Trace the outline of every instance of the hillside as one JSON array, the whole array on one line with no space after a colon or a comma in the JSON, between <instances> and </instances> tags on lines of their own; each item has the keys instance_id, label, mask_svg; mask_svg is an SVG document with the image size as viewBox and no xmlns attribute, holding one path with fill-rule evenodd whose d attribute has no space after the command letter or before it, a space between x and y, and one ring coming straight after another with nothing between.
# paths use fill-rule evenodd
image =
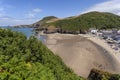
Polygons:
<instances>
[{"instance_id":1,"label":"hillside","mask_svg":"<svg viewBox=\"0 0 120 80\"><path fill-rule=\"evenodd\" d=\"M74 17L67 18L61 19L54 21L52 21L48 23L47 22L39 24L42 26L39 26L39 29L43 28L43 27L48 29L48 33L49 31L49 26L54 26L55 29L51 31L55 32L58 31L58 32L63 33L79 33L88 31L90 27L91 28L106 29L116 28L120 28L120 16L110 13L102 12L91 12L87 13ZM39 21L40 22L44 20L44 17L43 20ZM57 30L56 29L57 27Z\"/></svg>"},{"instance_id":2,"label":"hillside","mask_svg":"<svg viewBox=\"0 0 120 80\"><path fill-rule=\"evenodd\" d=\"M50 22L48 21L52 22L53 20L53 22L57 20L58 18L54 16L49 16L45 17L39 21L33 24L33 26L38 27L42 26L44 24Z\"/></svg>"}]
</instances>

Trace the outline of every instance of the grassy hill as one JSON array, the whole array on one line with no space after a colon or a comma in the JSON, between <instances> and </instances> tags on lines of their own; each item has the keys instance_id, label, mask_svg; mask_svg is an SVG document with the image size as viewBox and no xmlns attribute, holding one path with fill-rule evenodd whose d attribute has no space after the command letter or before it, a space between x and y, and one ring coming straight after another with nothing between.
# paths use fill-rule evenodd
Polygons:
<instances>
[{"instance_id":1,"label":"grassy hill","mask_svg":"<svg viewBox=\"0 0 120 80\"><path fill-rule=\"evenodd\" d=\"M120 16L110 13L102 12L88 12L90 13L86 13L78 16L72 17L61 19L56 20L54 21L42 23L40 24L41 26L39 26L39 30L42 26L43 29L43 27L47 27L46 28L50 26L55 26L53 27L60 29L57 31L62 32L76 32L80 33L81 32L85 32L89 30L89 28L93 28L104 29L119 28L120 28ZM44 19L38 22L41 22L45 19L43 18Z\"/></svg>"},{"instance_id":2,"label":"grassy hill","mask_svg":"<svg viewBox=\"0 0 120 80\"><path fill-rule=\"evenodd\" d=\"M39 27L46 23L50 21L56 21L58 18L54 16L48 16L46 17L45 17L39 21L33 24L33 26Z\"/></svg>"}]
</instances>

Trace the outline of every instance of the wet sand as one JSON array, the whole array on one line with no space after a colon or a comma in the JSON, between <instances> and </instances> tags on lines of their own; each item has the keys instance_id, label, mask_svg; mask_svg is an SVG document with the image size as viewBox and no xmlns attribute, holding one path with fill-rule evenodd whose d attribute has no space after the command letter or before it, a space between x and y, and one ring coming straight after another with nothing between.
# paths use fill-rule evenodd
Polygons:
<instances>
[{"instance_id":1,"label":"wet sand","mask_svg":"<svg viewBox=\"0 0 120 80\"><path fill-rule=\"evenodd\" d=\"M47 35L48 37L46 41L46 44L49 49L53 51L56 55L60 56L65 64L72 69L73 69L73 71L77 74L81 76L86 77L88 76L91 69L94 68L100 69L111 72L116 73L120 73L120 64L117 59L102 47L92 41L78 35L61 34L49 34Z\"/></svg>"}]
</instances>

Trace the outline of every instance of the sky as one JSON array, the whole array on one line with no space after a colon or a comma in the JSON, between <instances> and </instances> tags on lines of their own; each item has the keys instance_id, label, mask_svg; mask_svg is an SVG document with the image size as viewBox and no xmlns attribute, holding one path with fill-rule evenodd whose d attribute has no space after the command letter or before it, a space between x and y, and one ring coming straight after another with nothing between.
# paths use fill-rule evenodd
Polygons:
<instances>
[{"instance_id":1,"label":"sky","mask_svg":"<svg viewBox=\"0 0 120 80\"><path fill-rule=\"evenodd\" d=\"M37 21L38 21L44 17L49 16L55 16L59 18L63 18L71 16L75 16L92 11L106 12L110 12L115 14L120 15L120 0L0 0L0 25L3 26L14 25L31 24Z\"/></svg>"}]
</instances>

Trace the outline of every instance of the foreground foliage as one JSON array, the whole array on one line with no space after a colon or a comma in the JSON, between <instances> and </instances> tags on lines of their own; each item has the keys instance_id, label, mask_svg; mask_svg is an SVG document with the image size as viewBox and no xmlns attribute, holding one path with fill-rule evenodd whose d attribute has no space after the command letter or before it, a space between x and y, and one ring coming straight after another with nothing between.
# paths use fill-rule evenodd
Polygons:
<instances>
[{"instance_id":1,"label":"foreground foliage","mask_svg":"<svg viewBox=\"0 0 120 80\"><path fill-rule=\"evenodd\" d=\"M101 70L92 69L88 77L88 80L120 80L120 75L118 74L112 74L108 72L100 71Z\"/></svg>"},{"instance_id":2,"label":"foreground foliage","mask_svg":"<svg viewBox=\"0 0 120 80\"><path fill-rule=\"evenodd\" d=\"M66 66L59 57L55 55L48 49L38 40L34 37L33 36L28 39L21 33L16 32L12 32L11 30L4 29L0 29L0 80L83 80L83 78L79 77L75 74L74 74L72 70L66 67Z\"/></svg>"}]
</instances>

